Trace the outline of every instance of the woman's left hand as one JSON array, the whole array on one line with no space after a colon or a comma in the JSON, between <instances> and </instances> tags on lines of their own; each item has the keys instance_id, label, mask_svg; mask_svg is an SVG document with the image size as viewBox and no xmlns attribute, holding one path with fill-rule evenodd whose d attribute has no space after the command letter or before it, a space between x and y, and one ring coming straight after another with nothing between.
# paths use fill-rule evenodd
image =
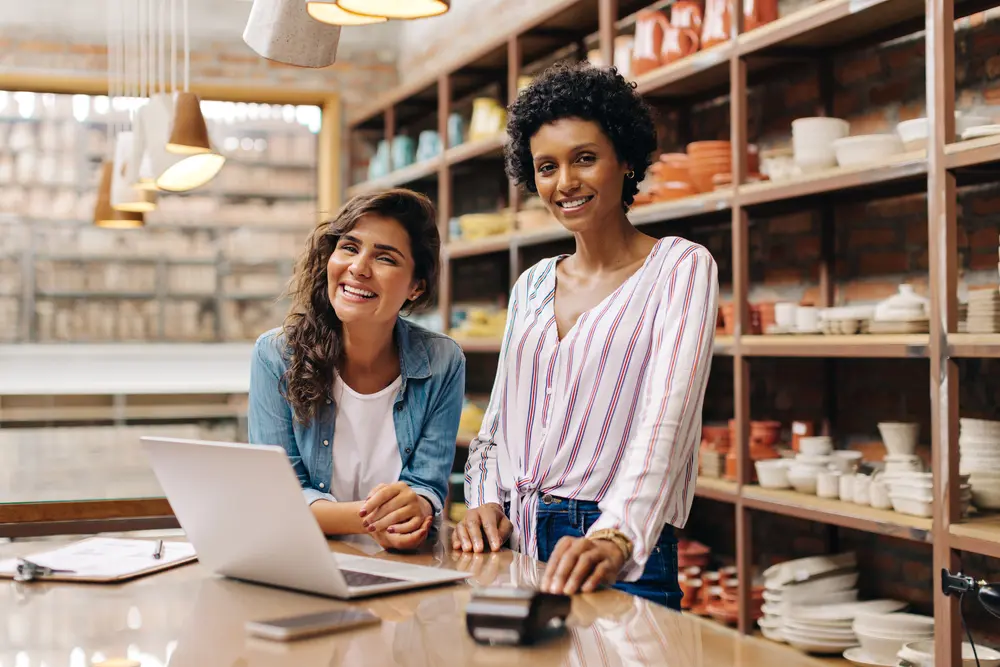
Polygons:
<instances>
[{"instance_id":1,"label":"woman's left hand","mask_svg":"<svg viewBox=\"0 0 1000 667\"><path fill-rule=\"evenodd\" d=\"M601 539L594 540L566 536L560 539L552 553L545 570L540 590L549 593L571 595L578 592L592 593L600 584L614 584L624 563L624 555L617 545L610 541Z\"/></svg>"},{"instance_id":2,"label":"woman's left hand","mask_svg":"<svg viewBox=\"0 0 1000 667\"><path fill-rule=\"evenodd\" d=\"M362 519L362 525L369 533L380 532L407 534L419 530L423 525L426 518L433 516L433 508L427 499L417 494L405 482L397 482L390 484L380 484L373 489L359 511L359 515Z\"/></svg>"}]
</instances>

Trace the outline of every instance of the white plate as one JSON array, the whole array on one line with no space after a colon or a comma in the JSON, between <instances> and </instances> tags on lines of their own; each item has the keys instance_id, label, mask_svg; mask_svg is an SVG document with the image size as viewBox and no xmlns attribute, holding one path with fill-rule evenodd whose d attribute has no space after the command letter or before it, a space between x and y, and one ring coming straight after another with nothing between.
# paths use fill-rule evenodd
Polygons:
<instances>
[{"instance_id":1,"label":"white plate","mask_svg":"<svg viewBox=\"0 0 1000 667\"><path fill-rule=\"evenodd\" d=\"M866 654L860 646L844 650L843 657L850 662L861 667L895 667L898 663L898 659L890 662L880 661Z\"/></svg>"},{"instance_id":2,"label":"white plate","mask_svg":"<svg viewBox=\"0 0 1000 667\"><path fill-rule=\"evenodd\" d=\"M788 612L789 616L793 614L801 621L834 621L853 620L859 612L889 613L907 608L907 603L894 600L881 599L875 600L818 606L796 606Z\"/></svg>"},{"instance_id":3,"label":"white plate","mask_svg":"<svg viewBox=\"0 0 1000 667\"><path fill-rule=\"evenodd\" d=\"M782 634L786 642L793 647L805 652L830 655L831 654L842 654L843 651L857 645L857 641L849 642L833 642L821 641L796 633L794 633L786 629L782 629Z\"/></svg>"}]
</instances>

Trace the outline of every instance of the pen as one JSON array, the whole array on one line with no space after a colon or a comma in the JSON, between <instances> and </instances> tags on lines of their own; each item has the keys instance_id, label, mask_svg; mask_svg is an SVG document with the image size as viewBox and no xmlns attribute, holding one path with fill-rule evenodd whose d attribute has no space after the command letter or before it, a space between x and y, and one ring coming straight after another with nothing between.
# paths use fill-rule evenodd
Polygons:
<instances>
[{"instance_id":1,"label":"pen","mask_svg":"<svg viewBox=\"0 0 1000 667\"><path fill-rule=\"evenodd\" d=\"M162 557L163 549L163 540L157 540L156 547L153 554L153 558L158 560Z\"/></svg>"}]
</instances>

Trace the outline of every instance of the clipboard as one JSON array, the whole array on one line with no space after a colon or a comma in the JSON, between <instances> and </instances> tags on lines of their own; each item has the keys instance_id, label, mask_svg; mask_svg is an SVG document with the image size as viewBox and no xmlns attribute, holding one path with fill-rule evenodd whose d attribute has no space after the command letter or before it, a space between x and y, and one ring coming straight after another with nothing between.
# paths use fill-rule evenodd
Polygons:
<instances>
[{"instance_id":1,"label":"clipboard","mask_svg":"<svg viewBox=\"0 0 1000 667\"><path fill-rule=\"evenodd\" d=\"M150 540L92 537L50 550L30 554L23 557L0 560L0 579L14 579L18 577L19 567L25 568L25 564L33 570L30 581L42 581L82 583L118 583L138 578L195 561L197 557L193 545L184 541L163 541L161 551L157 540Z\"/></svg>"}]
</instances>

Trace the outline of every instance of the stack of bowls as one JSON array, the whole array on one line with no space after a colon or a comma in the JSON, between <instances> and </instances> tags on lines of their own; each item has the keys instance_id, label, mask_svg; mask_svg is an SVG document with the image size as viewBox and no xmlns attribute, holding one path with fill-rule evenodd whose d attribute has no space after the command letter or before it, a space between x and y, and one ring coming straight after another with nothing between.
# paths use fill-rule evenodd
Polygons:
<instances>
[{"instance_id":1,"label":"stack of bowls","mask_svg":"<svg viewBox=\"0 0 1000 667\"><path fill-rule=\"evenodd\" d=\"M792 122L792 139L795 164L802 173L817 172L837 166L837 157L833 145L835 140L848 136L850 126L846 121L837 118L817 117L798 118Z\"/></svg>"},{"instance_id":2,"label":"stack of bowls","mask_svg":"<svg viewBox=\"0 0 1000 667\"><path fill-rule=\"evenodd\" d=\"M1000 422L980 419L961 418L959 439L960 455L960 469L962 473L971 473L969 478L973 502L980 509L1000 509Z\"/></svg>"},{"instance_id":3,"label":"stack of bowls","mask_svg":"<svg viewBox=\"0 0 1000 667\"><path fill-rule=\"evenodd\" d=\"M931 517L933 506L933 473L927 472L899 472L891 474L887 473L882 476L889 488L889 496L894 510L903 514L924 517ZM961 508L961 512L963 516L967 514L974 495L970 483L970 474L966 473L959 475Z\"/></svg>"},{"instance_id":4,"label":"stack of bowls","mask_svg":"<svg viewBox=\"0 0 1000 667\"><path fill-rule=\"evenodd\" d=\"M716 174L731 173L731 141L699 141L690 143L687 147L687 152L690 159L689 168L692 184L701 192L708 192L714 189L713 178Z\"/></svg>"},{"instance_id":5,"label":"stack of bowls","mask_svg":"<svg viewBox=\"0 0 1000 667\"><path fill-rule=\"evenodd\" d=\"M859 612L851 625L861 647L862 652L874 662L882 662L888 664L894 664L901 649L908 643L934 639L934 621L932 617L906 613L883 613Z\"/></svg>"},{"instance_id":6,"label":"stack of bowls","mask_svg":"<svg viewBox=\"0 0 1000 667\"><path fill-rule=\"evenodd\" d=\"M904 609L907 605L900 601L881 599L880 600L814 603L807 605L786 605L783 623L782 634L786 642L797 649L811 653L848 655L845 651L851 649L859 644L859 640L853 628L857 615L867 612L887 613Z\"/></svg>"},{"instance_id":7,"label":"stack of bowls","mask_svg":"<svg viewBox=\"0 0 1000 667\"><path fill-rule=\"evenodd\" d=\"M908 422L879 422L878 428L883 440L887 453L885 460L885 473L890 474L905 472L921 472L924 468L922 460L915 453L918 442L920 424Z\"/></svg>"}]
</instances>

